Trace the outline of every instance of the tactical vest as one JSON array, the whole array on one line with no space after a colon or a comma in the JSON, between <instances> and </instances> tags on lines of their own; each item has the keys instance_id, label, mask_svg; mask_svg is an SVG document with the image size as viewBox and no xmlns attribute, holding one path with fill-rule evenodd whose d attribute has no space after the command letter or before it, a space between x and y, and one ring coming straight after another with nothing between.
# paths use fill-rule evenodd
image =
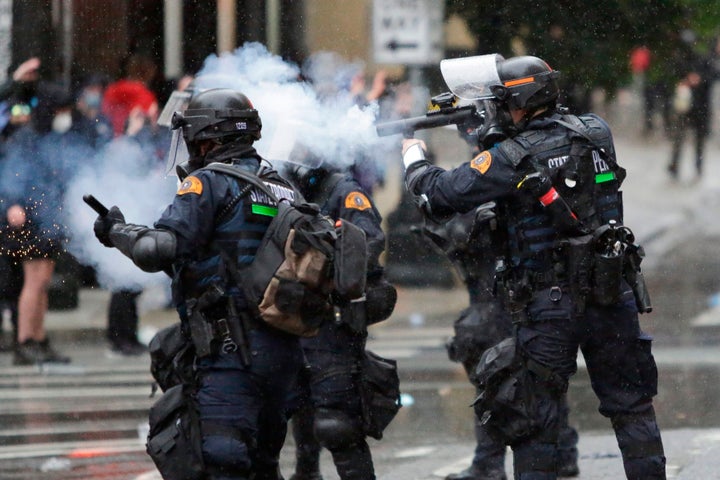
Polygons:
<instances>
[{"instance_id":1,"label":"tactical vest","mask_svg":"<svg viewBox=\"0 0 720 480\"><path fill-rule=\"evenodd\" d=\"M224 285L224 271L221 267L221 250L227 252L231 258L236 258L238 267L246 266L252 263L268 225L277 213L277 203L257 187L232 180L229 182L231 195L226 199L225 205L216 215L216 227L213 240L205 250L200 252L197 259L184 268L182 284L194 291L185 293L191 297L201 294L209 285L219 282ZM257 175L263 177L263 181L279 198L294 199L294 190L282 179L276 175L265 175L261 170ZM242 204L242 208L236 208L238 203ZM239 292L232 292L236 297Z\"/></svg>"},{"instance_id":2,"label":"tactical vest","mask_svg":"<svg viewBox=\"0 0 720 480\"><path fill-rule=\"evenodd\" d=\"M548 120L560 124L562 128L525 131L501 143L497 148L518 167L523 160L528 159L532 168L549 176L555 189L570 207L579 221L578 236L590 232L612 220L622 224L622 199L619 187L625 176L625 170L618 166L612 150L611 135L605 124L593 115L574 116L570 115L557 115ZM557 224L536 198L519 196L510 204L504 205L506 215L510 218L508 230L513 263L541 271L553 267L557 260L553 255L553 251L558 245L558 241L567 237L568 233L561 233Z\"/></svg>"}]
</instances>

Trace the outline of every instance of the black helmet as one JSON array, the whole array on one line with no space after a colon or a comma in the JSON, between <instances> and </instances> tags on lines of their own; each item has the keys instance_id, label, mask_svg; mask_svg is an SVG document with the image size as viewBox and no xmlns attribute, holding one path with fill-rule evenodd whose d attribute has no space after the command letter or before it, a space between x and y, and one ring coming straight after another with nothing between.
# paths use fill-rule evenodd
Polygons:
<instances>
[{"instance_id":1,"label":"black helmet","mask_svg":"<svg viewBox=\"0 0 720 480\"><path fill-rule=\"evenodd\" d=\"M222 143L244 136L248 136L251 142L260 139L262 124L257 111L246 96L234 90L217 88L203 91L192 97L185 111L181 113L177 112L172 116L172 129L181 128L186 144L190 145L200 140L217 139Z\"/></svg>"},{"instance_id":2,"label":"black helmet","mask_svg":"<svg viewBox=\"0 0 720 480\"><path fill-rule=\"evenodd\" d=\"M518 56L499 62L497 66L499 77L503 84L501 87L493 88L493 93L511 109L524 109L533 110L546 105L553 105L560 94L557 80L559 73L551 68L547 63L538 57L530 56Z\"/></svg>"}]
</instances>

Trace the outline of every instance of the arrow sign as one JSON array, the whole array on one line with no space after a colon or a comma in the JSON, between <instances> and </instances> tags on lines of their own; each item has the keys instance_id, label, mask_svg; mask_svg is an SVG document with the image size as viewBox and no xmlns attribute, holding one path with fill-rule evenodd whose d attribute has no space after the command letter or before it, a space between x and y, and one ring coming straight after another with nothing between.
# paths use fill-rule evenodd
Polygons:
<instances>
[{"instance_id":1,"label":"arrow sign","mask_svg":"<svg viewBox=\"0 0 720 480\"><path fill-rule=\"evenodd\" d=\"M419 46L420 45L416 42L410 43L401 43L394 39L389 42L388 43L386 47L391 50L395 50L403 48L414 49L418 48Z\"/></svg>"},{"instance_id":2,"label":"arrow sign","mask_svg":"<svg viewBox=\"0 0 720 480\"><path fill-rule=\"evenodd\" d=\"M373 0L373 52L375 62L381 64L391 64L424 65L438 63L443 57L443 32L444 0Z\"/></svg>"}]
</instances>

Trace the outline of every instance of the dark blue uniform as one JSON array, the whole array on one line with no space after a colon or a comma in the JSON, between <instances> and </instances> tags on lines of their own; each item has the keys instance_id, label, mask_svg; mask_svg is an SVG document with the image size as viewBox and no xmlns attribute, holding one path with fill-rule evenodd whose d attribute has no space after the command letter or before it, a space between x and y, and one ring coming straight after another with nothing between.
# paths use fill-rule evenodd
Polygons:
<instances>
[{"instance_id":1,"label":"dark blue uniform","mask_svg":"<svg viewBox=\"0 0 720 480\"><path fill-rule=\"evenodd\" d=\"M507 225L508 257L511 275L517 279L525 279L531 291L518 312L518 341L525 356L554 373L565 383L575 372L578 347L583 352L594 391L600 400L599 412L610 418L622 453L627 477L633 479L665 479L665 460L660 433L655 418L652 401L657 392L657 370L651 351L651 338L641 331L632 291L627 285L620 301L613 305L602 307L588 302L585 309L578 308L580 300L573 295L567 256L557 248L560 240L567 239L542 203L516 187L525 176L541 168L553 175L570 164L571 130L558 124L559 114L553 113L529 120L522 133L481 153L471 161L449 171L423 163L411 164L407 173L408 188L417 195L426 194L433 213L442 215L468 211L488 201L496 201L500 209L499 215ZM541 428L540 432L512 443L516 478L525 480L554 479L560 419L561 391L535 375ZM598 194L592 213L596 223L604 224L613 219L622 224L622 207L619 193L610 191ZM614 159L614 149L609 126L595 115L580 116L594 142ZM593 155L594 188L602 181L614 178L610 165L595 151Z\"/></svg>"},{"instance_id":2,"label":"dark blue uniform","mask_svg":"<svg viewBox=\"0 0 720 480\"><path fill-rule=\"evenodd\" d=\"M448 344L448 353L451 360L460 362L471 380L483 352L512 334L512 325L510 315L506 310L500 297L495 294L495 276L496 260L503 255L498 232L500 226L494 212L495 204L489 203L480 206L470 212L455 215L447 220L435 221L428 219L425 228L427 238L441 248L458 270L468 291L470 304L454 322L454 336ZM474 427L476 443L472 464L467 470L447 476L447 480L464 479L505 479L505 444L489 435L476 414ZM563 395L560 413L560 424L558 468L567 474L576 470L578 433L568 423L569 408Z\"/></svg>"},{"instance_id":3,"label":"dark blue uniform","mask_svg":"<svg viewBox=\"0 0 720 480\"><path fill-rule=\"evenodd\" d=\"M345 324L336 322L329 317L321 327L317 336L300 339L308 366L301 376L299 399L294 398L292 409L299 409L293 416L293 432L297 447L297 472L317 472L317 464L320 446L327 448L331 453L341 480L366 480L375 478L371 453L362 428L358 373L358 366L364 352L367 334L366 330L355 332ZM344 219L361 228L366 234L368 253L368 280L383 273L377 261L384 248L384 234L381 228L381 216L359 184L351 176L335 176L326 183L328 190L319 192L315 199L311 195L307 200L320 203L322 212L334 219Z\"/></svg>"},{"instance_id":4,"label":"dark blue uniform","mask_svg":"<svg viewBox=\"0 0 720 480\"><path fill-rule=\"evenodd\" d=\"M303 361L298 338L267 326L260 320L252 321L247 334L251 360L250 365L244 366L238 353L218 353L198 360L199 383L197 396L203 433L203 454L212 480L247 479L251 473L257 478L277 478L278 457L286 435L285 401ZM177 238L177 261L175 265L175 298L181 318L186 321L186 300L199 297L211 284L220 282L234 298L239 312L248 311L247 303L237 288L230 288L222 275L220 250L225 252L241 266L251 263L271 217L253 213L253 204L266 206L275 204L265 195L255 189L226 214L221 213L239 193L244 185L233 177L207 170L199 170L184 180L173 202L154 225L159 229L171 230ZM256 157L233 161L239 167L255 173L260 165ZM280 197L292 198L292 189L282 185L271 185Z\"/></svg>"}]
</instances>

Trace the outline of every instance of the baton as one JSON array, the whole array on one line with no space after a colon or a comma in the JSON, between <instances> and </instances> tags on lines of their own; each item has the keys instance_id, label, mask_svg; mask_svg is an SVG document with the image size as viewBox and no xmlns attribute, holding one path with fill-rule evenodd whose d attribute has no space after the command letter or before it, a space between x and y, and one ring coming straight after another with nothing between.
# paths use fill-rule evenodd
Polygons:
<instances>
[{"instance_id":1,"label":"baton","mask_svg":"<svg viewBox=\"0 0 720 480\"><path fill-rule=\"evenodd\" d=\"M104 217L109 213L109 209L98 200L91 194L83 195L83 201L87 204L101 216Z\"/></svg>"}]
</instances>

